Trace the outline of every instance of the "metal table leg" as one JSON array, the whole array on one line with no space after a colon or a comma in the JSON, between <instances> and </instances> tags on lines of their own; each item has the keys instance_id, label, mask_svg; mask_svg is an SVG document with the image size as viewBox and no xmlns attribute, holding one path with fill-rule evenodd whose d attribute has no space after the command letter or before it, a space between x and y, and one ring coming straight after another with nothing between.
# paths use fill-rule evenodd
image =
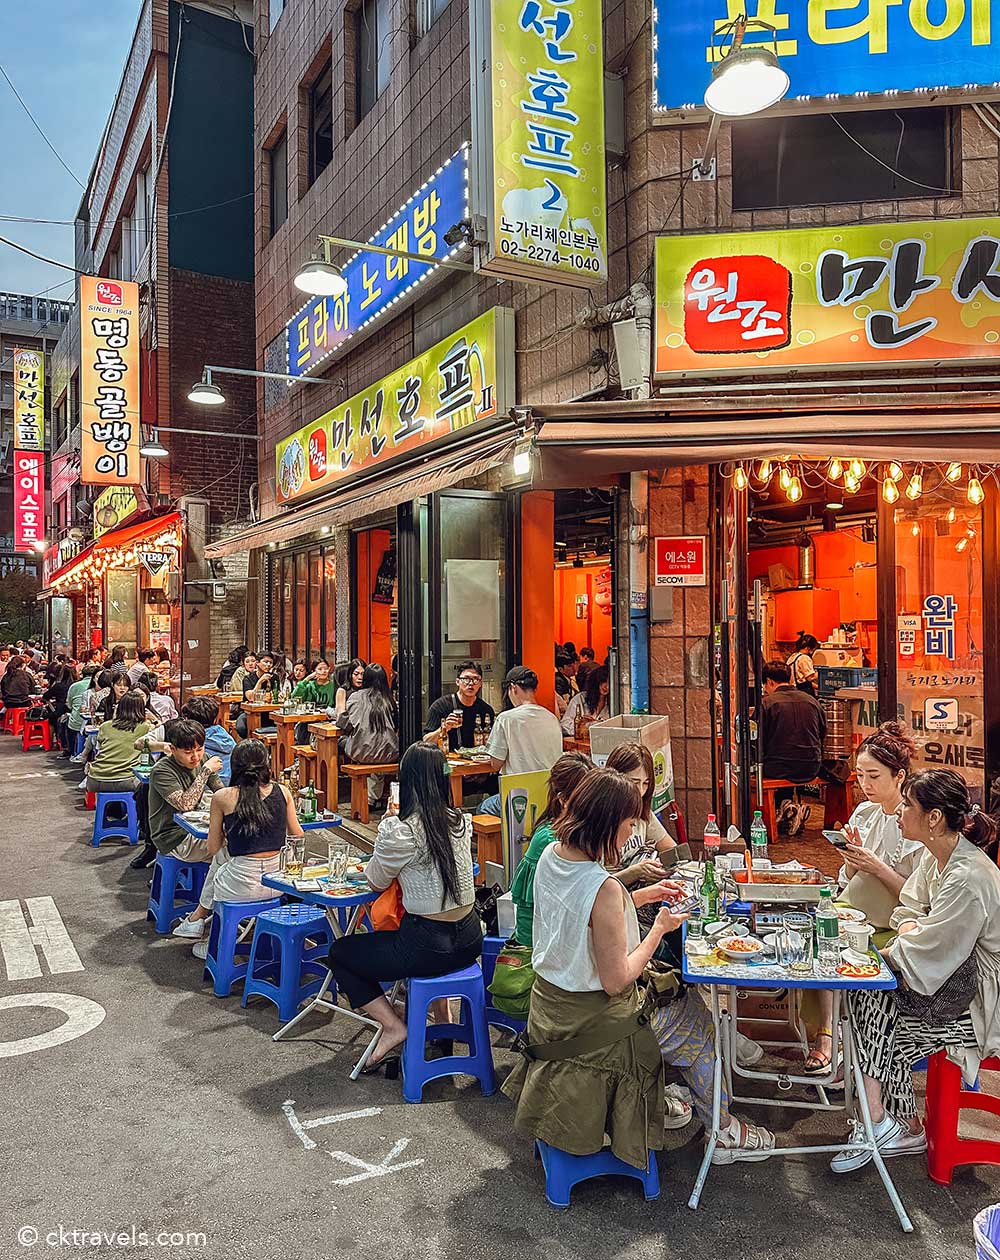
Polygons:
<instances>
[{"instance_id":1,"label":"metal table leg","mask_svg":"<svg viewBox=\"0 0 1000 1260\"><path fill-rule=\"evenodd\" d=\"M851 1066L858 1098L859 1109L869 1148L872 1152L873 1160L904 1232L912 1232L913 1226L877 1146L863 1075L855 1053L850 1053ZM849 1039L853 1050L853 1031L846 1016L844 1020L845 1039Z\"/></svg>"},{"instance_id":2,"label":"metal table leg","mask_svg":"<svg viewBox=\"0 0 1000 1260\"><path fill-rule=\"evenodd\" d=\"M713 1095L712 1130L708 1137L705 1154L688 1203L689 1208L693 1210L697 1209L720 1136L721 1106L721 1092L723 1075L725 1068L723 1049L724 1040L721 1025L718 985L711 985L712 1013L715 1032L715 1066L713 1078Z\"/></svg>"}]
</instances>

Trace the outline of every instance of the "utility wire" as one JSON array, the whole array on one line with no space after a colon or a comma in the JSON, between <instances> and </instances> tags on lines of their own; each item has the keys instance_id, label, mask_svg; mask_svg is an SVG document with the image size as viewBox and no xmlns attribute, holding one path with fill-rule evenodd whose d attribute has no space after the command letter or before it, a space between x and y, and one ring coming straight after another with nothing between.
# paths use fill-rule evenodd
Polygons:
<instances>
[{"instance_id":1,"label":"utility wire","mask_svg":"<svg viewBox=\"0 0 1000 1260\"><path fill-rule=\"evenodd\" d=\"M954 195L955 189L944 188L930 185L906 175L883 160L870 150L845 127L835 115L831 113L828 116L844 134L849 139L871 159L902 181L920 188L948 195ZM900 144L902 139L901 133Z\"/></svg>"},{"instance_id":2,"label":"utility wire","mask_svg":"<svg viewBox=\"0 0 1000 1260\"><path fill-rule=\"evenodd\" d=\"M52 153L66 171L82 189L86 188L84 184L70 168L55 148L14 85L2 64L0 64L0 72L34 126Z\"/></svg>"},{"instance_id":3,"label":"utility wire","mask_svg":"<svg viewBox=\"0 0 1000 1260\"><path fill-rule=\"evenodd\" d=\"M44 256L10 239L0 235L0 243L26 254L38 260L64 269L79 275L89 274L68 264Z\"/></svg>"}]
</instances>

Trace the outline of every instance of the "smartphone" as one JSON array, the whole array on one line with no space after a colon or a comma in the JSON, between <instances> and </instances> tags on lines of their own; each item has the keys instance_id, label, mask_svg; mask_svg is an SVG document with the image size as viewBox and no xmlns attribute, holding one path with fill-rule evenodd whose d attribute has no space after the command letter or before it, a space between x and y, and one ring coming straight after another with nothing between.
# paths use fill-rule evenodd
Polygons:
<instances>
[{"instance_id":1,"label":"smartphone","mask_svg":"<svg viewBox=\"0 0 1000 1260\"><path fill-rule=\"evenodd\" d=\"M821 833L831 844L840 849L848 847L848 842L846 837L841 831L825 830Z\"/></svg>"},{"instance_id":2,"label":"smartphone","mask_svg":"<svg viewBox=\"0 0 1000 1260\"><path fill-rule=\"evenodd\" d=\"M661 907L666 909L673 914L689 914L693 909L700 907L701 901L699 896L691 895L674 902L671 902L666 900L661 903Z\"/></svg>"}]
</instances>

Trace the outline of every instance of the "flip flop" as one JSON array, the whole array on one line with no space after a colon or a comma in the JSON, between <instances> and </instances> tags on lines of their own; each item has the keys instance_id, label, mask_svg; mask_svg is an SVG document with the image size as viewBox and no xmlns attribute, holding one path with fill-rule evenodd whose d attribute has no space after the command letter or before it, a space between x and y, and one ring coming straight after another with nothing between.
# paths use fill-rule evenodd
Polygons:
<instances>
[{"instance_id":1,"label":"flip flop","mask_svg":"<svg viewBox=\"0 0 1000 1260\"><path fill-rule=\"evenodd\" d=\"M402 1058L397 1054L390 1054L374 1063L370 1063L361 1070L361 1075L377 1075L385 1068L385 1075L387 1080L393 1080L398 1078Z\"/></svg>"}]
</instances>

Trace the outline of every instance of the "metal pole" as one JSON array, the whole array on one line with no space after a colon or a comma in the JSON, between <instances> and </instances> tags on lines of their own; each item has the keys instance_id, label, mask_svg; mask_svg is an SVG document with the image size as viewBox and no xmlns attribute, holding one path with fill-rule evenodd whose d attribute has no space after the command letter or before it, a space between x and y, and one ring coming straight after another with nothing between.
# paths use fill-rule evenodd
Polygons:
<instances>
[{"instance_id":1,"label":"metal pole","mask_svg":"<svg viewBox=\"0 0 1000 1260\"><path fill-rule=\"evenodd\" d=\"M420 254L332 236L322 235L318 237L323 242L345 248L351 248L361 251L372 252L391 257L400 257L427 265L435 265L475 274L477 270L473 265L456 262L431 255Z\"/></svg>"}]
</instances>

